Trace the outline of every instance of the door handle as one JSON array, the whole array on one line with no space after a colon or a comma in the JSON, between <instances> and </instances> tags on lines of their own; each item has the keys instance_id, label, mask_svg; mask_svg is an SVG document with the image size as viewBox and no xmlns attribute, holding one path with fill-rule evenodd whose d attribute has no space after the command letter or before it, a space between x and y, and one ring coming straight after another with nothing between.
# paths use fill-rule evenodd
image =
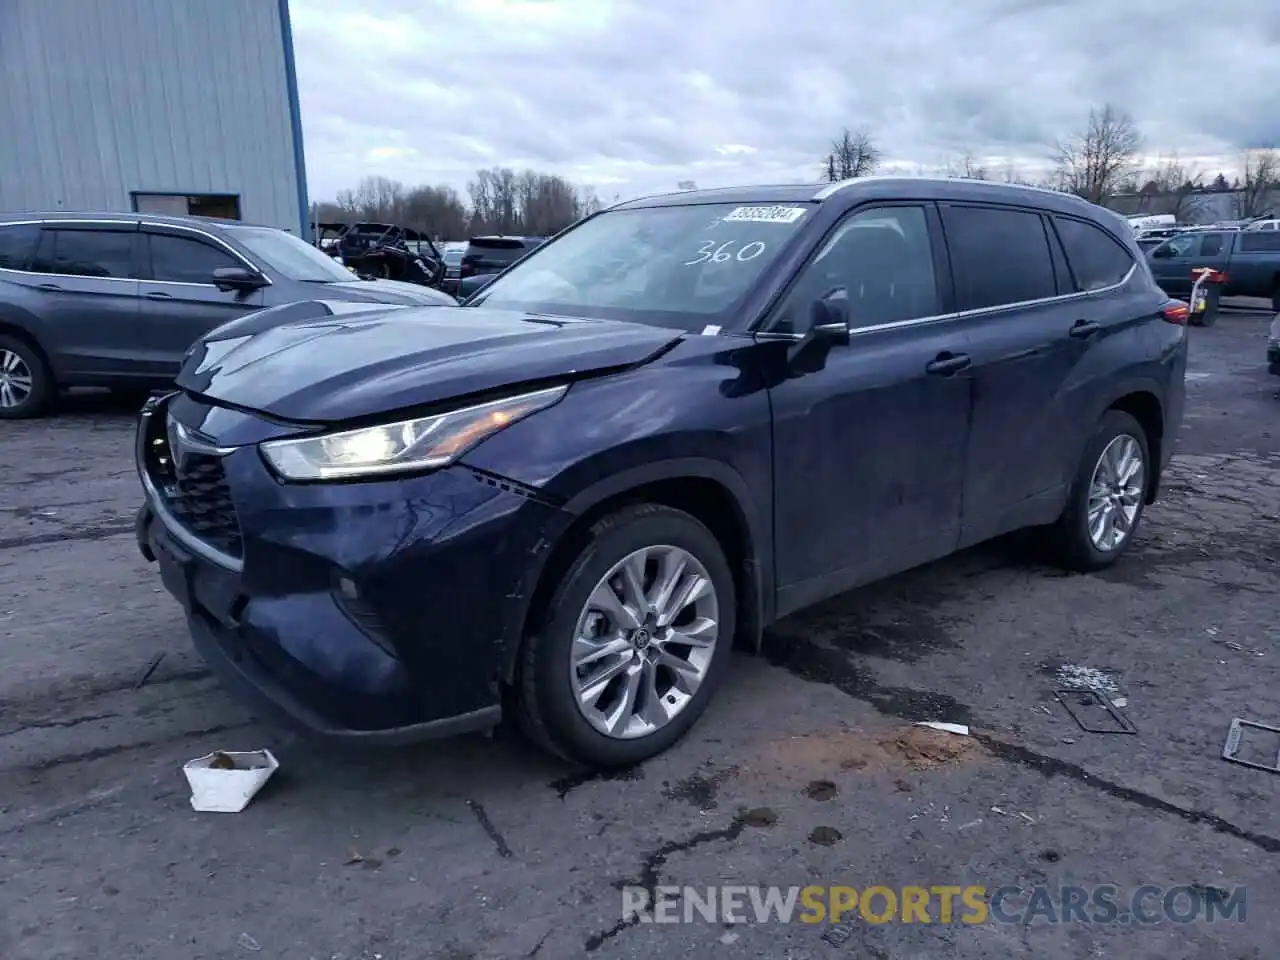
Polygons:
<instances>
[{"instance_id":1,"label":"door handle","mask_svg":"<svg viewBox=\"0 0 1280 960\"><path fill-rule=\"evenodd\" d=\"M1095 321L1088 321L1083 319L1076 322L1069 331L1069 335L1074 338L1085 339L1093 335L1101 330L1101 324Z\"/></svg>"},{"instance_id":2,"label":"door handle","mask_svg":"<svg viewBox=\"0 0 1280 960\"><path fill-rule=\"evenodd\" d=\"M51 283L42 283L37 285L37 288L43 291L50 292L61 292L62 289L59 285Z\"/></svg>"},{"instance_id":3,"label":"door handle","mask_svg":"<svg viewBox=\"0 0 1280 960\"><path fill-rule=\"evenodd\" d=\"M171 300L172 296L166 292L156 291L149 292L145 295L147 299L156 300Z\"/></svg>"},{"instance_id":4,"label":"door handle","mask_svg":"<svg viewBox=\"0 0 1280 960\"><path fill-rule=\"evenodd\" d=\"M971 366L971 359L969 355L961 354L942 353L926 366L926 372L933 375L949 376Z\"/></svg>"}]
</instances>

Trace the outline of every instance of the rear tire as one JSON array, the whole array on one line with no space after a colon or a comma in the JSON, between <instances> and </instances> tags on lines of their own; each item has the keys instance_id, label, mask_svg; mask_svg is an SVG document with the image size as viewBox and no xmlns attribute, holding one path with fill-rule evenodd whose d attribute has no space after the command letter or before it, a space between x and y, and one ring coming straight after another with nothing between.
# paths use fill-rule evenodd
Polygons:
<instances>
[{"instance_id":1,"label":"rear tire","mask_svg":"<svg viewBox=\"0 0 1280 960\"><path fill-rule=\"evenodd\" d=\"M25 340L9 335L0 335L0 419L25 419L37 417L49 411L56 394L56 385L48 365L38 350Z\"/></svg>"},{"instance_id":2,"label":"rear tire","mask_svg":"<svg viewBox=\"0 0 1280 960\"><path fill-rule=\"evenodd\" d=\"M1086 445L1063 513L1053 528L1053 540L1057 560L1068 569L1085 572L1103 569L1115 563L1126 551L1136 532L1144 511L1147 486L1152 470L1147 435L1136 419L1124 411L1110 410L1102 417ZM1137 472L1130 476L1124 475L1132 470Z\"/></svg>"},{"instance_id":3,"label":"rear tire","mask_svg":"<svg viewBox=\"0 0 1280 960\"><path fill-rule=\"evenodd\" d=\"M524 731L534 742L560 757L596 769L626 768L658 755L680 740L706 709L727 668L735 631L736 596L732 572L716 537L693 516L666 506L646 504L622 509L595 524L582 551L558 583L543 621L524 644L518 670L516 695ZM667 578L673 585L666 596L694 599L663 604L661 584ZM626 588L628 570L639 570L640 590ZM653 606L636 618L636 596L645 597ZM696 641L699 646L680 644L677 636Z\"/></svg>"}]
</instances>

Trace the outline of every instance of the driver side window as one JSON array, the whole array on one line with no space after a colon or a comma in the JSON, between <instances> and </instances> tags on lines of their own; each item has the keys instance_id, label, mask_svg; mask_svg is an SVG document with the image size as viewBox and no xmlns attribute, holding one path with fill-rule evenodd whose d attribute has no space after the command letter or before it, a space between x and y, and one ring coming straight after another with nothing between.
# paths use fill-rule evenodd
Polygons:
<instances>
[{"instance_id":1,"label":"driver side window","mask_svg":"<svg viewBox=\"0 0 1280 960\"><path fill-rule=\"evenodd\" d=\"M1166 245L1166 251L1164 255L1170 258L1181 258L1193 256L1202 239L1199 235L1188 235L1170 240Z\"/></svg>"},{"instance_id":2,"label":"driver side window","mask_svg":"<svg viewBox=\"0 0 1280 960\"><path fill-rule=\"evenodd\" d=\"M922 206L893 206L859 210L841 223L802 270L785 300L777 329L800 333L805 331L812 302L841 287L847 292L851 328L861 328L933 316L941 312L926 213Z\"/></svg>"}]
</instances>

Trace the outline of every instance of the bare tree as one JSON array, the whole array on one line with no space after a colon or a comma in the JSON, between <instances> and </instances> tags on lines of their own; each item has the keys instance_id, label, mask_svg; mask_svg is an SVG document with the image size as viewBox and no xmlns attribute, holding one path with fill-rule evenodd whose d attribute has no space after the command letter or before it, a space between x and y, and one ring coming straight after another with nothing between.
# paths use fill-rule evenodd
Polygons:
<instances>
[{"instance_id":1,"label":"bare tree","mask_svg":"<svg viewBox=\"0 0 1280 960\"><path fill-rule=\"evenodd\" d=\"M1280 156L1273 148L1247 151L1244 157L1242 176L1234 200L1235 214L1238 219L1252 218L1269 213L1273 191L1280 189Z\"/></svg>"},{"instance_id":2,"label":"bare tree","mask_svg":"<svg viewBox=\"0 0 1280 960\"><path fill-rule=\"evenodd\" d=\"M1005 162L999 173L999 179L1006 184L1029 185L1035 185L1031 180L1026 177L1022 171L1011 158Z\"/></svg>"},{"instance_id":3,"label":"bare tree","mask_svg":"<svg viewBox=\"0 0 1280 960\"><path fill-rule=\"evenodd\" d=\"M603 204L593 186L586 186L579 189L578 194L578 216L583 217L591 215L603 209Z\"/></svg>"},{"instance_id":4,"label":"bare tree","mask_svg":"<svg viewBox=\"0 0 1280 960\"><path fill-rule=\"evenodd\" d=\"M438 240L461 239L469 233L496 233L547 236L558 232L581 217L599 210L602 204L593 187L578 188L563 178L530 170L518 171L507 168L479 169L468 186L470 204L465 204L455 189L445 185L420 185L412 188L384 177L367 177L354 189L339 190L333 202L315 205L317 220L348 223L364 220L393 223L417 229Z\"/></svg>"},{"instance_id":5,"label":"bare tree","mask_svg":"<svg viewBox=\"0 0 1280 960\"><path fill-rule=\"evenodd\" d=\"M823 161L823 174L828 182L833 182L865 176L872 174L882 159L882 152L876 144L867 128L860 128L855 131L845 128L837 139L832 142L830 151Z\"/></svg>"},{"instance_id":6,"label":"bare tree","mask_svg":"<svg viewBox=\"0 0 1280 960\"><path fill-rule=\"evenodd\" d=\"M1202 206L1205 174L1190 168L1175 154L1159 159L1144 179L1140 188L1134 192L1138 194L1139 200L1137 212L1171 214L1180 222L1191 221Z\"/></svg>"},{"instance_id":7,"label":"bare tree","mask_svg":"<svg viewBox=\"0 0 1280 960\"><path fill-rule=\"evenodd\" d=\"M1141 134L1131 116L1108 103L1099 109L1091 109L1086 129L1058 143L1055 154L1056 180L1064 190L1078 195L1091 202L1100 204L1117 192L1125 180L1135 170L1142 144Z\"/></svg>"},{"instance_id":8,"label":"bare tree","mask_svg":"<svg viewBox=\"0 0 1280 960\"><path fill-rule=\"evenodd\" d=\"M404 218L407 189L403 183L383 176L370 176L363 179L356 188L352 197L356 210L364 219L374 221L401 222Z\"/></svg>"},{"instance_id":9,"label":"bare tree","mask_svg":"<svg viewBox=\"0 0 1280 960\"><path fill-rule=\"evenodd\" d=\"M405 199L405 225L421 231L438 240L442 240L460 237L467 231L467 212L456 190L452 187L423 185L410 189Z\"/></svg>"},{"instance_id":10,"label":"bare tree","mask_svg":"<svg viewBox=\"0 0 1280 960\"><path fill-rule=\"evenodd\" d=\"M958 157L945 161L941 168L943 176L958 178L981 180L991 180L990 172L987 166L979 161L971 150L966 150Z\"/></svg>"}]
</instances>

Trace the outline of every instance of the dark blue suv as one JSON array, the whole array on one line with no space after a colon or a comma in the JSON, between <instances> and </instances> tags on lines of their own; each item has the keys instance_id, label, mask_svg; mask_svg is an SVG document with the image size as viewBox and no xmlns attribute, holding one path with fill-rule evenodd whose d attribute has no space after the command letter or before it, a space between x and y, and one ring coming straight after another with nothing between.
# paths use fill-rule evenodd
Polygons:
<instances>
[{"instance_id":1,"label":"dark blue suv","mask_svg":"<svg viewBox=\"0 0 1280 960\"><path fill-rule=\"evenodd\" d=\"M404 742L490 727L510 710L540 745L596 768L634 764L672 745L698 718L723 678L734 643L756 648L768 623L827 597L1016 529L1037 526L1072 569L1099 569L1118 559L1157 492L1183 412L1187 306L1161 293L1124 220L1082 200L1041 190L968 181L870 178L845 183L686 192L624 203L585 219L508 269L466 306L422 308L310 302L260 312L222 326L192 348L173 394L151 401L140 419L136 454L146 497L138 519L139 545L185 608L197 648L224 680L264 711L305 730L354 742Z\"/></svg>"}]
</instances>

